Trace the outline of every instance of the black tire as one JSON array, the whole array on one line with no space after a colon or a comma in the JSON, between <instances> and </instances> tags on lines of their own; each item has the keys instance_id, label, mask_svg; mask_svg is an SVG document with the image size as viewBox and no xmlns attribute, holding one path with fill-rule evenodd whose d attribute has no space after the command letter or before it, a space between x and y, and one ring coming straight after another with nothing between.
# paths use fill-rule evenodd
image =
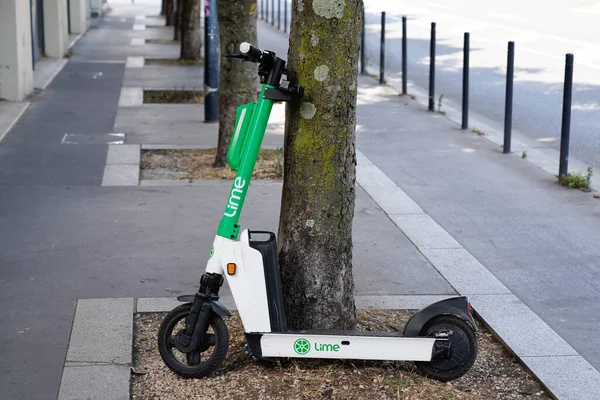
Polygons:
<instances>
[{"instance_id":1,"label":"black tire","mask_svg":"<svg viewBox=\"0 0 600 400\"><path fill-rule=\"evenodd\" d=\"M174 338L178 331L184 326L185 322L191 311L191 302L177 307L168 313L163 320L159 329L158 336L158 346L161 357L166 366L179 376L186 378L200 378L210 376L220 369L227 355L229 343L229 335L227 327L222 318L215 314L212 314L209 324L209 330L212 329L213 333L209 333L211 336L211 345L205 346L199 351L188 353L182 353L177 350L174 344ZM212 351L208 357L204 357L206 352ZM181 323L179 328L176 326Z\"/></svg>"},{"instance_id":2,"label":"black tire","mask_svg":"<svg viewBox=\"0 0 600 400\"><path fill-rule=\"evenodd\" d=\"M476 334L470 325L462 319L451 315L442 315L434 318L427 323L421 331L421 336L426 337L439 330L448 330L450 333L449 340L451 344L451 349L449 358L441 359L435 359L428 362L415 362L417 369L426 376L444 382L456 379L467 373L475 363L477 357L478 345Z\"/></svg>"}]
</instances>

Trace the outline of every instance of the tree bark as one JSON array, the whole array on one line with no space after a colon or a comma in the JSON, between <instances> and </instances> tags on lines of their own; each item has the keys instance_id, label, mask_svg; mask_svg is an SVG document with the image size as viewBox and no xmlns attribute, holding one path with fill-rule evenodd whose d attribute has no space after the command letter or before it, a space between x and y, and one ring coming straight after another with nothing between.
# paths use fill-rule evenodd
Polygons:
<instances>
[{"instance_id":1,"label":"tree bark","mask_svg":"<svg viewBox=\"0 0 600 400\"><path fill-rule=\"evenodd\" d=\"M160 15L163 16L166 14L166 4L167 0L161 0L161 10Z\"/></svg>"},{"instance_id":2,"label":"tree bark","mask_svg":"<svg viewBox=\"0 0 600 400\"><path fill-rule=\"evenodd\" d=\"M237 59L228 59L224 56L229 53L239 53L239 44L246 41L257 46L257 25L256 0L217 0L221 62L219 97L219 135L217 152L214 163L214 167L223 167L227 164L226 155L234 127L236 112L236 108L243 104L255 101L257 89L257 68L256 64L241 61Z\"/></svg>"},{"instance_id":3,"label":"tree bark","mask_svg":"<svg viewBox=\"0 0 600 400\"><path fill-rule=\"evenodd\" d=\"M174 35L173 39L177 41L182 39L181 38L181 17L182 15L181 10L182 4L182 0L174 0L175 13L174 18Z\"/></svg>"},{"instance_id":4,"label":"tree bark","mask_svg":"<svg viewBox=\"0 0 600 400\"><path fill-rule=\"evenodd\" d=\"M304 87L304 95L300 102L288 104L286 114L284 179L279 228L279 258L288 327L292 329L353 329L355 324L354 286L352 272L352 225L355 197L355 150L356 92L361 23L362 0L294 0L289 44L288 65L289 78L295 79Z\"/></svg>"},{"instance_id":5,"label":"tree bark","mask_svg":"<svg viewBox=\"0 0 600 400\"><path fill-rule=\"evenodd\" d=\"M182 8L181 13L181 43L180 58L186 60L197 60L201 58L201 47L202 45L200 23L200 0L180 0Z\"/></svg>"},{"instance_id":6,"label":"tree bark","mask_svg":"<svg viewBox=\"0 0 600 400\"><path fill-rule=\"evenodd\" d=\"M176 0L166 0L165 18L165 22L166 26L173 26L174 22L174 1Z\"/></svg>"}]
</instances>

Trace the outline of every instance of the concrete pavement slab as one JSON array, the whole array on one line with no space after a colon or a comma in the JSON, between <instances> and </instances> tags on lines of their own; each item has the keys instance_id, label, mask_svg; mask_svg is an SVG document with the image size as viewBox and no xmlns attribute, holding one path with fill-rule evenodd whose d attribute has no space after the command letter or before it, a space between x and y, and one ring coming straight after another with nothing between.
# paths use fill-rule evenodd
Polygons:
<instances>
[{"instance_id":1,"label":"concrete pavement slab","mask_svg":"<svg viewBox=\"0 0 600 400\"><path fill-rule=\"evenodd\" d=\"M129 365L117 365L105 364L107 365L73 366L65 366L63 373L58 400L127 400L130 398L129 391L131 370Z\"/></svg>"},{"instance_id":2,"label":"concrete pavement slab","mask_svg":"<svg viewBox=\"0 0 600 400\"><path fill-rule=\"evenodd\" d=\"M132 355L133 307L133 298L121 298L119 299L100 299L78 300L67 354L65 362L126 363L130 363Z\"/></svg>"},{"instance_id":3,"label":"concrete pavement slab","mask_svg":"<svg viewBox=\"0 0 600 400\"><path fill-rule=\"evenodd\" d=\"M120 108L121 107L128 107L141 106L143 103L143 89L140 87L122 87L121 90L118 104Z\"/></svg>"},{"instance_id":4,"label":"concrete pavement slab","mask_svg":"<svg viewBox=\"0 0 600 400\"><path fill-rule=\"evenodd\" d=\"M552 393L558 400L570 400L597 399L600 395L600 373L589 364L586 360L579 356L547 356L545 357L521 357L521 359L532 372Z\"/></svg>"},{"instance_id":5,"label":"concrete pavement slab","mask_svg":"<svg viewBox=\"0 0 600 400\"><path fill-rule=\"evenodd\" d=\"M102 186L139 186L139 165L107 164L105 167L102 182Z\"/></svg>"},{"instance_id":6,"label":"concrete pavement slab","mask_svg":"<svg viewBox=\"0 0 600 400\"><path fill-rule=\"evenodd\" d=\"M134 37L136 38L131 38L130 43L130 45L135 46L140 46L145 45L145 40L144 38L140 38Z\"/></svg>"},{"instance_id":7,"label":"concrete pavement slab","mask_svg":"<svg viewBox=\"0 0 600 400\"><path fill-rule=\"evenodd\" d=\"M120 144L118 145L108 145L107 159L106 164L109 165L117 164L124 165L136 165L136 166L140 164L140 154L141 150L139 145Z\"/></svg>"},{"instance_id":8,"label":"concrete pavement slab","mask_svg":"<svg viewBox=\"0 0 600 400\"><path fill-rule=\"evenodd\" d=\"M125 66L126 69L133 68L137 69L142 68L144 67L145 61L144 57L140 56L134 56L130 57L127 57L126 63ZM140 86L138 85L132 85L135 86Z\"/></svg>"},{"instance_id":9,"label":"concrete pavement slab","mask_svg":"<svg viewBox=\"0 0 600 400\"><path fill-rule=\"evenodd\" d=\"M577 352L528 307L515 296L511 294L507 295L475 295L470 297L471 303L475 310L510 349L519 357L571 356L579 356Z\"/></svg>"},{"instance_id":10,"label":"concrete pavement slab","mask_svg":"<svg viewBox=\"0 0 600 400\"><path fill-rule=\"evenodd\" d=\"M427 214L402 214L400 215L394 215L390 216L394 222L411 240L419 249L452 249L461 248L460 244L442 228Z\"/></svg>"},{"instance_id":11,"label":"concrete pavement slab","mask_svg":"<svg viewBox=\"0 0 600 400\"><path fill-rule=\"evenodd\" d=\"M420 248L421 252L435 267L441 274L457 291L463 295L490 294L510 294L511 292L467 251L463 248L442 249L424 248Z\"/></svg>"}]
</instances>

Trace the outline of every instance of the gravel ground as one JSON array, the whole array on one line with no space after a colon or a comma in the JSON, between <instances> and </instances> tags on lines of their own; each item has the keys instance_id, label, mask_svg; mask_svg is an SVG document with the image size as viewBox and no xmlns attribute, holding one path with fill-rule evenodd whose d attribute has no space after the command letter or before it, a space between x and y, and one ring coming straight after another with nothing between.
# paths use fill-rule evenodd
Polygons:
<instances>
[{"instance_id":1,"label":"gravel ground","mask_svg":"<svg viewBox=\"0 0 600 400\"><path fill-rule=\"evenodd\" d=\"M287 359L278 364L266 364L247 360L242 353L243 328L237 313L226 321L231 335L229 351L224 367L214 377L196 380L185 380L175 375L162 363L156 345L156 334L164 313L149 313L135 315L134 361L131 398L137 400L165 400L188 399L226 400L269 399L351 399L430 400L551 399L539 382L482 327L482 335L479 339L479 355L476 363L468 374L450 383L443 383L425 378L416 371L412 363L402 362L335 361ZM410 314L408 310L358 310L359 330L376 331L401 331Z\"/></svg>"},{"instance_id":2,"label":"gravel ground","mask_svg":"<svg viewBox=\"0 0 600 400\"><path fill-rule=\"evenodd\" d=\"M143 150L141 161L141 180L177 179L188 180L213 179L234 179L236 172L227 167L223 168L214 168L213 164L215 157L216 149L191 149L187 150ZM283 179L283 150L270 150L266 149L260 151L258 159L252 175L253 179L263 179L272 180Z\"/></svg>"}]
</instances>

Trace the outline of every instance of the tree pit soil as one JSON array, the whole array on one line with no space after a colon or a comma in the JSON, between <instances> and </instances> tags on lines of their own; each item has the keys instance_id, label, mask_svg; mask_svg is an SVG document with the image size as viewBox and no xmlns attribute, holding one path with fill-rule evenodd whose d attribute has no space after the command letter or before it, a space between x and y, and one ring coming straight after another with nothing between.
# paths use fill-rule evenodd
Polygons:
<instances>
[{"instance_id":1,"label":"tree pit soil","mask_svg":"<svg viewBox=\"0 0 600 400\"><path fill-rule=\"evenodd\" d=\"M145 42L145 44L161 44L165 45L172 44L178 44L182 43L178 40L168 39L146 39Z\"/></svg>"},{"instance_id":2,"label":"tree pit soil","mask_svg":"<svg viewBox=\"0 0 600 400\"><path fill-rule=\"evenodd\" d=\"M193 60L178 59L164 58L146 58L144 65L147 66L197 66L204 65L203 59ZM149 40L146 40L146 43L155 44L160 44L157 42L153 42L153 38ZM154 39L157 41L164 40L162 39Z\"/></svg>"},{"instance_id":3,"label":"tree pit soil","mask_svg":"<svg viewBox=\"0 0 600 400\"><path fill-rule=\"evenodd\" d=\"M300 399L371 400L449 400L534 399L547 400L552 399L528 370L524 367L478 322L482 334L479 338L479 354L476 362L470 372L455 381L444 383L426 378L417 372L412 363L347 360L282 359L280 363L262 363L249 360L242 354L243 328L237 312L226 320L230 335L229 353L222 369L210 378L185 380L172 373L163 363L157 349L157 332L164 313L136 314L134 325L134 363L132 367L131 400L177 400L181 399L224 400L284 400ZM413 312L409 310L370 310L357 310L358 329L365 331L402 331L403 326Z\"/></svg>"},{"instance_id":4,"label":"tree pit soil","mask_svg":"<svg viewBox=\"0 0 600 400\"><path fill-rule=\"evenodd\" d=\"M142 150L141 159L141 180L148 180L205 180L223 179L230 180L234 179L236 172L227 167L217 168L213 166L217 149L207 149L159 150ZM252 179L275 180L281 180L283 176L283 149L261 149L253 172Z\"/></svg>"},{"instance_id":5,"label":"tree pit soil","mask_svg":"<svg viewBox=\"0 0 600 400\"><path fill-rule=\"evenodd\" d=\"M204 95L202 90L144 90L143 99L144 104L204 104Z\"/></svg>"}]
</instances>

